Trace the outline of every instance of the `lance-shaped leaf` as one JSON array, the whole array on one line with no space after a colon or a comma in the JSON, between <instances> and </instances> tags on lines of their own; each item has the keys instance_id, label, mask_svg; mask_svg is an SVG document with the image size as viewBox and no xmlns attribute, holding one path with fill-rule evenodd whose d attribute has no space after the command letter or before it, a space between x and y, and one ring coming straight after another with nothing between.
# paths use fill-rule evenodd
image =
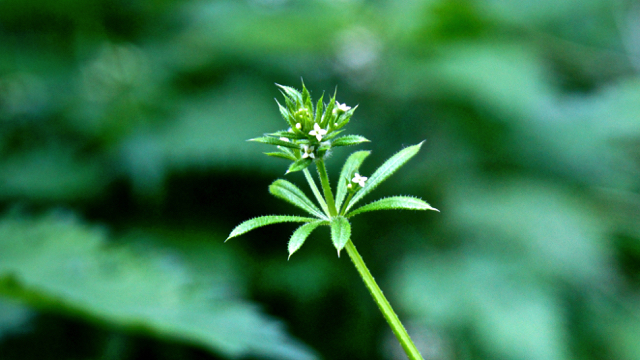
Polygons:
<instances>
[{"instance_id":1,"label":"lance-shaped leaf","mask_svg":"<svg viewBox=\"0 0 640 360\"><path fill-rule=\"evenodd\" d=\"M323 104L322 101L324 96L324 92L319 99L317 103L315 111L316 111L315 116L314 122L319 124L322 125Z\"/></svg>"},{"instance_id":2,"label":"lance-shaped leaf","mask_svg":"<svg viewBox=\"0 0 640 360\"><path fill-rule=\"evenodd\" d=\"M338 181L337 192L335 201L337 210L340 210L343 201L347 193L347 182L351 174L355 172L370 153L370 151L357 151L350 155L349 157L345 162L341 171L340 177Z\"/></svg>"},{"instance_id":3,"label":"lance-shaped leaf","mask_svg":"<svg viewBox=\"0 0 640 360\"><path fill-rule=\"evenodd\" d=\"M303 87L302 96L302 100L303 104L302 105L309 110L310 114L310 116L313 116L313 107L310 94L303 82L302 84L302 89Z\"/></svg>"},{"instance_id":4,"label":"lance-shaped leaf","mask_svg":"<svg viewBox=\"0 0 640 360\"><path fill-rule=\"evenodd\" d=\"M321 219L326 219L326 217L318 207L297 187L293 184L283 179L278 179L269 186L269 193L294 205Z\"/></svg>"},{"instance_id":5,"label":"lance-shaped leaf","mask_svg":"<svg viewBox=\"0 0 640 360\"><path fill-rule=\"evenodd\" d=\"M346 244L349 240L351 235L351 227L349 221L345 217L339 216L333 218L331 222L331 237L332 241L338 252L338 256L340 256L340 251L344 248Z\"/></svg>"},{"instance_id":6,"label":"lance-shaped leaf","mask_svg":"<svg viewBox=\"0 0 640 360\"><path fill-rule=\"evenodd\" d=\"M271 152L267 153L263 153L268 156L281 158L286 159L292 161L296 161L296 159L294 155L288 153L282 152Z\"/></svg>"},{"instance_id":7,"label":"lance-shaped leaf","mask_svg":"<svg viewBox=\"0 0 640 360\"><path fill-rule=\"evenodd\" d=\"M360 144L366 142L370 142L370 140L358 135L346 135L348 136L343 136L336 139L332 142L332 146L334 147L343 146L351 146Z\"/></svg>"},{"instance_id":8,"label":"lance-shaped leaf","mask_svg":"<svg viewBox=\"0 0 640 360\"><path fill-rule=\"evenodd\" d=\"M424 142L406 148L400 151L391 157L370 176L364 187L355 194L345 209L345 213L363 197L373 190L396 171L410 159L417 154Z\"/></svg>"},{"instance_id":9,"label":"lance-shaped leaf","mask_svg":"<svg viewBox=\"0 0 640 360\"><path fill-rule=\"evenodd\" d=\"M281 88L284 95L292 100L297 103L302 103L302 94L297 90L293 88L286 86L278 84L276 84L277 86Z\"/></svg>"},{"instance_id":10,"label":"lance-shaped leaf","mask_svg":"<svg viewBox=\"0 0 640 360\"><path fill-rule=\"evenodd\" d=\"M267 137L262 137L250 139L248 141L258 142L261 143L286 147L290 148L299 149L299 145L295 144L291 142L285 141L274 137L266 136Z\"/></svg>"},{"instance_id":11,"label":"lance-shaped leaf","mask_svg":"<svg viewBox=\"0 0 640 360\"><path fill-rule=\"evenodd\" d=\"M345 130L334 130L336 131L332 131L329 133L324 137L323 138L323 142L330 140L334 138L338 135L344 131Z\"/></svg>"},{"instance_id":12,"label":"lance-shaped leaf","mask_svg":"<svg viewBox=\"0 0 640 360\"><path fill-rule=\"evenodd\" d=\"M301 247L309 235L319 226L328 224L328 221L318 220L316 221L310 222L301 226L294 232L289 241L288 246L289 257Z\"/></svg>"},{"instance_id":13,"label":"lance-shaped leaf","mask_svg":"<svg viewBox=\"0 0 640 360\"><path fill-rule=\"evenodd\" d=\"M287 131L286 130L267 134L270 136L278 138L283 137L290 139L303 140L308 138L304 134Z\"/></svg>"},{"instance_id":14,"label":"lance-shaped leaf","mask_svg":"<svg viewBox=\"0 0 640 360\"><path fill-rule=\"evenodd\" d=\"M310 166L313 161L309 158L304 158L296 160L294 163L291 164L286 172L286 174L293 172L300 171L305 169L309 166Z\"/></svg>"},{"instance_id":15,"label":"lance-shaped leaf","mask_svg":"<svg viewBox=\"0 0 640 360\"><path fill-rule=\"evenodd\" d=\"M295 125L295 120L292 115L288 109L284 107L276 100L280 112L284 119L288 122L291 127L294 127Z\"/></svg>"},{"instance_id":16,"label":"lance-shaped leaf","mask_svg":"<svg viewBox=\"0 0 640 360\"><path fill-rule=\"evenodd\" d=\"M440 211L431 206L426 202L418 198L407 196L395 196L393 197L384 198L363 206L347 214L346 217L349 218L362 213L371 211L384 210L429 210Z\"/></svg>"},{"instance_id":17,"label":"lance-shaped leaf","mask_svg":"<svg viewBox=\"0 0 640 360\"><path fill-rule=\"evenodd\" d=\"M257 228L272 224L278 223L291 222L308 222L318 220L314 218L294 216L274 215L268 215L255 218L245 221L234 228L228 237L225 241L243 234Z\"/></svg>"},{"instance_id":18,"label":"lance-shaped leaf","mask_svg":"<svg viewBox=\"0 0 640 360\"><path fill-rule=\"evenodd\" d=\"M326 128L329 123L331 122L331 127L333 127L333 123L334 117L333 110L335 105L337 92L337 87L334 91L334 94L327 105L324 114L321 124L322 128Z\"/></svg>"}]
</instances>

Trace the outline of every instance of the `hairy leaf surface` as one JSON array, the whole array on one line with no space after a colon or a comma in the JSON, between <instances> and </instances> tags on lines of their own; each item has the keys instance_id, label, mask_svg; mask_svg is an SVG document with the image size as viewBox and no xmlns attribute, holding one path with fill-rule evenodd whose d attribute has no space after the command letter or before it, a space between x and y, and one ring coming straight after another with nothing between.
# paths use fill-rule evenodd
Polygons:
<instances>
[{"instance_id":1,"label":"hairy leaf surface","mask_svg":"<svg viewBox=\"0 0 640 360\"><path fill-rule=\"evenodd\" d=\"M317 227L321 225L328 224L328 222L323 220L319 220L307 223L301 226L294 232L289 241L288 246L289 257L301 247L307 238Z\"/></svg>"},{"instance_id":2,"label":"hairy leaf surface","mask_svg":"<svg viewBox=\"0 0 640 360\"><path fill-rule=\"evenodd\" d=\"M353 197L349 204L345 207L345 213L363 197L373 190L396 171L410 159L417 154L424 142L406 148L398 152L390 158L371 175L363 188L358 191Z\"/></svg>"},{"instance_id":3,"label":"hairy leaf surface","mask_svg":"<svg viewBox=\"0 0 640 360\"><path fill-rule=\"evenodd\" d=\"M316 220L315 218L301 217L297 216L275 215L268 215L254 218L243 222L234 228L228 237L225 241L243 234L254 229L268 225L277 223L290 222L307 222Z\"/></svg>"},{"instance_id":4,"label":"hairy leaf surface","mask_svg":"<svg viewBox=\"0 0 640 360\"><path fill-rule=\"evenodd\" d=\"M283 152L271 152L267 153L263 153L266 155L272 157L282 158L288 160L293 161L297 160L294 158L296 157L291 154Z\"/></svg>"},{"instance_id":5,"label":"hairy leaf surface","mask_svg":"<svg viewBox=\"0 0 640 360\"><path fill-rule=\"evenodd\" d=\"M417 198L406 196L395 196L393 197L384 198L363 206L347 214L346 217L349 218L362 213L371 211L384 210L431 210L440 211L430 206L427 202Z\"/></svg>"},{"instance_id":6,"label":"hairy leaf surface","mask_svg":"<svg viewBox=\"0 0 640 360\"><path fill-rule=\"evenodd\" d=\"M278 179L269 186L269 193L294 205L319 218L326 218L325 214L320 209L296 186L288 181L282 179Z\"/></svg>"},{"instance_id":7,"label":"hairy leaf surface","mask_svg":"<svg viewBox=\"0 0 640 360\"><path fill-rule=\"evenodd\" d=\"M358 135L347 135L338 138L332 142L332 146L336 147L343 146L351 146L360 144L366 142L370 142L370 140Z\"/></svg>"},{"instance_id":8,"label":"hairy leaf surface","mask_svg":"<svg viewBox=\"0 0 640 360\"><path fill-rule=\"evenodd\" d=\"M331 224L331 237L332 241L338 252L338 256L340 255L340 251L344 248L346 244L349 240L351 235L351 227L349 221L345 217L339 216L332 219Z\"/></svg>"},{"instance_id":9,"label":"hairy leaf surface","mask_svg":"<svg viewBox=\"0 0 640 360\"><path fill-rule=\"evenodd\" d=\"M313 161L312 159L306 158L302 158L304 159L299 159L290 165L286 173L290 173L300 171L305 169L310 166Z\"/></svg>"},{"instance_id":10,"label":"hairy leaf surface","mask_svg":"<svg viewBox=\"0 0 640 360\"><path fill-rule=\"evenodd\" d=\"M290 148L299 149L300 147L299 145L273 137L267 136L263 137L262 137L250 139L247 141L257 142L272 145L276 145Z\"/></svg>"}]
</instances>

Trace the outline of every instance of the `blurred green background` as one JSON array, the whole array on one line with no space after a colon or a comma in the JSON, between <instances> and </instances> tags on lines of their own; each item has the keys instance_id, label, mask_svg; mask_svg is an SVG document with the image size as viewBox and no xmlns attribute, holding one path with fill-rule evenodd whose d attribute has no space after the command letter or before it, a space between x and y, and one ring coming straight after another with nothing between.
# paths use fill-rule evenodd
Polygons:
<instances>
[{"instance_id":1,"label":"blurred green background","mask_svg":"<svg viewBox=\"0 0 640 360\"><path fill-rule=\"evenodd\" d=\"M376 196L411 194L425 199L442 213L384 212L357 217L353 224L354 242L427 360L469 359L640 360L640 2L604 0L505 1L455 0L254 0L240 1L4 0L0 2L0 359L188 359L403 359L403 354L347 257L337 258L326 229L313 234L304 247L287 262L286 244L295 224L262 228L223 245L232 228L253 215L301 213L267 194L267 185L283 175L288 163L261 155L270 148L244 140L287 127L273 99L281 99L274 82L299 88L301 77L315 98L338 87L338 101L358 106L349 130L373 141L357 148L374 151L361 170L366 177L398 149L427 139L420 153L378 190ZM351 148L337 150L327 164L333 181ZM306 190L303 175L294 172L286 177Z\"/></svg>"}]
</instances>

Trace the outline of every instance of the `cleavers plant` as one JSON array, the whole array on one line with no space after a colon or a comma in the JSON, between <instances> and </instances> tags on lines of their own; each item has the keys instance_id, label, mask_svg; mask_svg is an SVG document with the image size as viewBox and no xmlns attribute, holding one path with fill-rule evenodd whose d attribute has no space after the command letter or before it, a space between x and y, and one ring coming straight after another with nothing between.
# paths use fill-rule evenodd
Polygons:
<instances>
[{"instance_id":1,"label":"cleavers plant","mask_svg":"<svg viewBox=\"0 0 640 360\"><path fill-rule=\"evenodd\" d=\"M285 99L285 105L278 104L281 114L289 125L289 129L272 133L250 140L276 146L277 151L265 154L286 159L292 161L286 173L302 171L320 207L316 206L297 186L286 180L278 179L269 186L269 193L302 209L312 216L294 216L276 215L262 216L245 221L232 230L227 240L259 227L275 223L292 222L303 223L292 235L288 244L289 257L301 247L313 230L322 225L330 226L332 242L338 253L345 249L392 330L410 359L423 359L360 256L351 239L350 218L369 211L396 209L421 210L437 210L421 199L408 196L387 197L353 209L356 204L403 165L419 151L422 143L407 147L391 157L369 177L360 176L359 167L371 152L358 150L348 157L342 169L334 198L324 161L334 147L355 145L370 141L359 135L338 136L349 122L357 106L352 108L336 101L336 92L327 104L322 103L322 95L315 106L303 82L301 92L290 87L278 85ZM321 194L308 168L314 162L316 167L322 190Z\"/></svg>"}]
</instances>

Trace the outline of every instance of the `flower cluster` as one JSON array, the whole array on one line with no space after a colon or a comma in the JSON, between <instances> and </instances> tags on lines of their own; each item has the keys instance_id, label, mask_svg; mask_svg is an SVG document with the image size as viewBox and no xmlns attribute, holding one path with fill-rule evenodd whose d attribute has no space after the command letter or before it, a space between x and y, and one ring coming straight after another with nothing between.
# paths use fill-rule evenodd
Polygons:
<instances>
[{"instance_id":1,"label":"flower cluster","mask_svg":"<svg viewBox=\"0 0 640 360\"><path fill-rule=\"evenodd\" d=\"M349 121L355 109L336 101L335 92L328 104L324 104L321 97L314 107L309 94L303 83L302 92L289 87L278 85L285 99L285 106L278 103L282 116L289 125L289 130L275 132L250 140L276 146L279 151L266 154L292 161L287 173L302 170L316 200L316 204L296 185L284 179L278 179L269 186L269 192L276 197L292 204L305 212L305 216L277 215L260 216L242 222L231 231L227 240L239 236L257 228L278 223L302 223L289 238L288 249L289 257L299 249L315 229L321 226L330 226L332 242L338 253L345 249L410 359L423 359L382 293L357 251L351 239L351 218L363 213L382 210L437 210L421 199L410 196L394 196L383 198L355 208L360 201L393 174L420 150L422 143L406 147L392 156L368 177L360 175L360 167L371 151L354 151L346 160L342 168L335 194L331 186L324 160L328 152L334 147L360 144L370 140L358 135L337 136ZM315 164L322 189L322 194L307 167Z\"/></svg>"},{"instance_id":2,"label":"flower cluster","mask_svg":"<svg viewBox=\"0 0 640 360\"><path fill-rule=\"evenodd\" d=\"M278 151L267 153L265 155L283 158L292 161L287 172L299 171L308 167L314 160L323 159L333 147L356 145L370 140L358 135L337 136L343 132L342 128L349 122L357 106L353 107L337 102L335 93L327 104L322 103L324 95L314 104L306 87L302 83L302 92L287 86L278 85L284 97L284 106L278 102L281 115L289 125L290 129L267 134L262 137L250 140L277 146Z\"/></svg>"}]
</instances>

